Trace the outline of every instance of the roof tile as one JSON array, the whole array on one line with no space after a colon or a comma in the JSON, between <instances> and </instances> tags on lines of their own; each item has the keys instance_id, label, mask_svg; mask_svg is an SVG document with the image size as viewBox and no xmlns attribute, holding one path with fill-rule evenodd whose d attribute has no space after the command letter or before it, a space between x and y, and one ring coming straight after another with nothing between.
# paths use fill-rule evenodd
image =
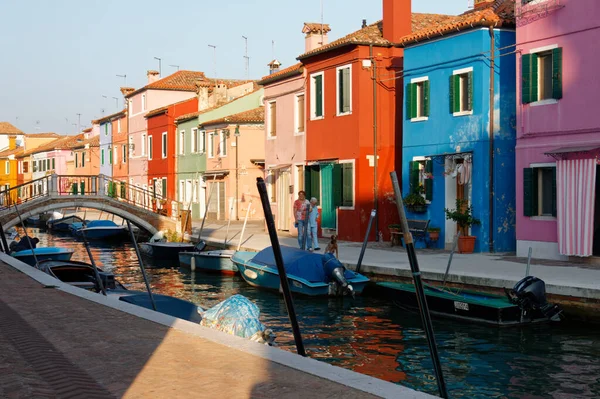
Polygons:
<instances>
[{"instance_id":1,"label":"roof tile","mask_svg":"<svg viewBox=\"0 0 600 399\"><path fill-rule=\"evenodd\" d=\"M225 124L258 123L264 123L264 116L265 114L263 106L257 108L239 113L231 115L225 117L202 123L203 126L208 126L227 123Z\"/></svg>"},{"instance_id":2,"label":"roof tile","mask_svg":"<svg viewBox=\"0 0 600 399\"><path fill-rule=\"evenodd\" d=\"M0 122L0 134L12 134L10 135L19 134L17 135L23 134L23 132L8 122Z\"/></svg>"},{"instance_id":3,"label":"roof tile","mask_svg":"<svg viewBox=\"0 0 600 399\"><path fill-rule=\"evenodd\" d=\"M302 63L298 63L287 68L281 70L270 75L264 76L257 84L262 85L270 84L288 77L297 75L302 74L303 68Z\"/></svg>"}]
</instances>

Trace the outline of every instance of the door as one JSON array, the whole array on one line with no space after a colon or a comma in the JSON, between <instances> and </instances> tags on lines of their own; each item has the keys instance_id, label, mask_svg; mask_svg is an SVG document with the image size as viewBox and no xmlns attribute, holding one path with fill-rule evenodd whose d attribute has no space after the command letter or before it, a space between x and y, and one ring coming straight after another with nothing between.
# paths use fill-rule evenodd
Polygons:
<instances>
[{"instance_id":1,"label":"door","mask_svg":"<svg viewBox=\"0 0 600 399\"><path fill-rule=\"evenodd\" d=\"M289 191L290 181L290 173L289 169L279 172L279 176L277 180L277 198L279 203L278 212L278 224L277 228L280 230L289 230L290 222L291 204L291 200Z\"/></svg>"},{"instance_id":2,"label":"door","mask_svg":"<svg viewBox=\"0 0 600 399\"><path fill-rule=\"evenodd\" d=\"M225 186L225 182L218 182L218 194L219 208L219 212L218 219L221 220L225 220L226 218L226 201Z\"/></svg>"},{"instance_id":3,"label":"door","mask_svg":"<svg viewBox=\"0 0 600 399\"><path fill-rule=\"evenodd\" d=\"M321 196L322 218L322 228L332 229L336 229L336 211L334 202L333 181L333 171L334 167L333 164L321 165Z\"/></svg>"},{"instance_id":4,"label":"door","mask_svg":"<svg viewBox=\"0 0 600 399\"><path fill-rule=\"evenodd\" d=\"M208 187L209 189L209 194L210 199L208 207L207 218L217 220L225 220L226 214L225 210L226 208L225 182L211 182Z\"/></svg>"},{"instance_id":5,"label":"door","mask_svg":"<svg viewBox=\"0 0 600 399\"><path fill-rule=\"evenodd\" d=\"M594 257L600 256L600 193L599 189L600 185L600 166L597 166L595 188L595 194L596 192L595 201L594 218L593 253Z\"/></svg>"}]
</instances>

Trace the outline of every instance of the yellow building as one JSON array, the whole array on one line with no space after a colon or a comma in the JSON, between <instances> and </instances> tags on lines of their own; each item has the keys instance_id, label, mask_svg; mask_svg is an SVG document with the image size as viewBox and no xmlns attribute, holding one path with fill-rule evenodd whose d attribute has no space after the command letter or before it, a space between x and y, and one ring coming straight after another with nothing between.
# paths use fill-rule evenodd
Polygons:
<instances>
[{"instance_id":1,"label":"yellow building","mask_svg":"<svg viewBox=\"0 0 600 399\"><path fill-rule=\"evenodd\" d=\"M22 148L16 146L18 139L22 140L23 132L8 122L0 122L0 205L10 205L17 197L16 192L8 194L9 189L17 185L17 164L16 155L22 152Z\"/></svg>"}]
</instances>

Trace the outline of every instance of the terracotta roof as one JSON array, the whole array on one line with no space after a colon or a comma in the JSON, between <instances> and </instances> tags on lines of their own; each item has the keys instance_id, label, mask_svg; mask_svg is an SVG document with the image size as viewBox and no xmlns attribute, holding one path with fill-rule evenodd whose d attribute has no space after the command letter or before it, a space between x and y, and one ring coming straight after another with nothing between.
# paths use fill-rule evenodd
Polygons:
<instances>
[{"instance_id":1,"label":"terracotta roof","mask_svg":"<svg viewBox=\"0 0 600 399\"><path fill-rule=\"evenodd\" d=\"M93 124L103 124L103 123L111 120L114 118L125 116L126 112L127 112L127 108L124 108L124 109L115 113L106 116L99 119L95 120L92 121Z\"/></svg>"},{"instance_id":2,"label":"terracotta roof","mask_svg":"<svg viewBox=\"0 0 600 399\"><path fill-rule=\"evenodd\" d=\"M452 17L443 23L429 26L419 30L413 30L412 34L401 38L399 43L404 46L409 44L427 40L464 29L469 29L482 26L493 26L497 27L504 26L514 26L515 22L514 10L515 4L515 0L497 0L479 6L460 15Z\"/></svg>"},{"instance_id":3,"label":"terracotta roof","mask_svg":"<svg viewBox=\"0 0 600 399\"><path fill-rule=\"evenodd\" d=\"M169 107L185 103L191 101L195 99L195 97L191 98L174 103L167 105L163 107L152 110L148 112L145 116L145 118L147 118L162 114L166 112L167 111Z\"/></svg>"},{"instance_id":4,"label":"terracotta roof","mask_svg":"<svg viewBox=\"0 0 600 399\"><path fill-rule=\"evenodd\" d=\"M176 123L180 123L194 118L200 115L205 113L216 109L245 97L254 94L259 88L255 83L254 90L243 95L232 99L227 101L227 102L214 105L211 107L192 113L182 115L175 119Z\"/></svg>"},{"instance_id":5,"label":"terracotta roof","mask_svg":"<svg viewBox=\"0 0 600 399\"><path fill-rule=\"evenodd\" d=\"M21 146L13 149L7 150L0 152L0 158L5 159L3 158L8 158L9 156L14 155L17 157L21 155L24 151L24 147Z\"/></svg>"},{"instance_id":6,"label":"terracotta roof","mask_svg":"<svg viewBox=\"0 0 600 399\"><path fill-rule=\"evenodd\" d=\"M261 106L257 108L221 118L206 122L202 123L202 126L208 126L220 124L227 124L258 123L264 123L264 107Z\"/></svg>"},{"instance_id":7,"label":"terracotta roof","mask_svg":"<svg viewBox=\"0 0 600 399\"><path fill-rule=\"evenodd\" d=\"M49 138L56 137L56 138L60 137L60 135L56 133L52 132L45 132L43 133L26 133L25 136L27 138Z\"/></svg>"},{"instance_id":8,"label":"terracotta roof","mask_svg":"<svg viewBox=\"0 0 600 399\"><path fill-rule=\"evenodd\" d=\"M349 45L371 45L379 47L389 47L393 44L383 37L383 21L378 21L361 29L325 45L300 55L297 59L300 60L319 54ZM412 13L412 32L418 31L432 25L438 25L456 16L438 14L434 14Z\"/></svg>"},{"instance_id":9,"label":"terracotta roof","mask_svg":"<svg viewBox=\"0 0 600 399\"><path fill-rule=\"evenodd\" d=\"M132 92L125 94L125 97L130 97L142 91L150 89L161 90L192 91L196 91L195 81L205 79L205 75L204 72L194 71L180 70L164 78L158 80Z\"/></svg>"},{"instance_id":10,"label":"terracotta roof","mask_svg":"<svg viewBox=\"0 0 600 399\"><path fill-rule=\"evenodd\" d=\"M73 146L72 148L74 149L78 149L83 148L87 145L89 145L89 147L99 147L100 145L100 137L101 136L97 135L96 136L80 142L76 142Z\"/></svg>"},{"instance_id":11,"label":"terracotta roof","mask_svg":"<svg viewBox=\"0 0 600 399\"><path fill-rule=\"evenodd\" d=\"M19 135L24 133L10 123L6 122L0 122L0 134L4 134Z\"/></svg>"},{"instance_id":12,"label":"terracotta roof","mask_svg":"<svg viewBox=\"0 0 600 399\"><path fill-rule=\"evenodd\" d=\"M298 63L270 75L264 76L257 84L262 85L270 84L288 77L299 75L303 73L303 67L302 63Z\"/></svg>"},{"instance_id":13,"label":"terracotta roof","mask_svg":"<svg viewBox=\"0 0 600 399\"><path fill-rule=\"evenodd\" d=\"M79 134L72 136L63 136L57 139L50 142L29 150L25 151L21 156L26 156L42 152L51 151L59 149L72 149L81 142L85 141L84 134Z\"/></svg>"},{"instance_id":14,"label":"terracotta roof","mask_svg":"<svg viewBox=\"0 0 600 399\"><path fill-rule=\"evenodd\" d=\"M327 33L331 31L330 24L312 23L305 22L302 31L302 33L321 33L322 29L323 33Z\"/></svg>"}]
</instances>

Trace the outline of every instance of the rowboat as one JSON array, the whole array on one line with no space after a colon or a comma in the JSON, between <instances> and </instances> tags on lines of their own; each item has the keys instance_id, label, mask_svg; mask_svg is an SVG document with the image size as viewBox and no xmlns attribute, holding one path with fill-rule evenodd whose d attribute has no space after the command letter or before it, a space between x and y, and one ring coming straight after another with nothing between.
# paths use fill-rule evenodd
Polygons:
<instances>
[{"instance_id":1,"label":"rowboat","mask_svg":"<svg viewBox=\"0 0 600 399\"><path fill-rule=\"evenodd\" d=\"M12 252L10 255L19 260L34 267L37 261L49 260L66 261L70 260L75 250L56 247L41 247L39 248L29 249Z\"/></svg>"},{"instance_id":2,"label":"rowboat","mask_svg":"<svg viewBox=\"0 0 600 399\"><path fill-rule=\"evenodd\" d=\"M199 270L209 272L214 272L224 274L235 275L238 271L237 266L233 263L231 259L235 252L234 250L213 250L215 251L197 252L179 252L179 260L180 266L193 270Z\"/></svg>"}]
</instances>

